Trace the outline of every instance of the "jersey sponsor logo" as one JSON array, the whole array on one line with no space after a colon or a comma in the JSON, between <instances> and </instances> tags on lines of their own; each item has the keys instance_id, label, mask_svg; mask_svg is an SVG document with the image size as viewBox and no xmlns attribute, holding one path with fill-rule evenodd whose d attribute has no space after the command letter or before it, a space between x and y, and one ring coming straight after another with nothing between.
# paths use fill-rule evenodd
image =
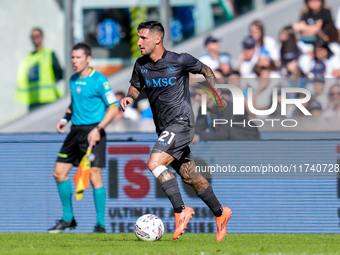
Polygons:
<instances>
[{"instance_id":1,"label":"jersey sponsor logo","mask_svg":"<svg viewBox=\"0 0 340 255\"><path fill-rule=\"evenodd\" d=\"M86 82L78 81L74 82L79 85L86 85Z\"/></svg>"},{"instance_id":2,"label":"jersey sponsor logo","mask_svg":"<svg viewBox=\"0 0 340 255\"><path fill-rule=\"evenodd\" d=\"M109 90L110 88L110 87L108 82L104 82L103 85L105 89L105 90Z\"/></svg>"},{"instance_id":3,"label":"jersey sponsor logo","mask_svg":"<svg viewBox=\"0 0 340 255\"><path fill-rule=\"evenodd\" d=\"M116 100L116 98L112 91L109 91L105 93L105 95L109 104L111 104L115 102Z\"/></svg>"},{"instance_id":4,"label":"jersey sponsor logo","mask_svg":"<svg viewBox=\"0 0 340 255\"><path fill-rule=\"evenodd\" d=\"M147 73L148 71L148 69L143 69L142 68L141 73Z\"/></svg>"},{"instance_id":5,"label":"jersey sponsor logo","mask_svg":"<svg viewBox=\"0 0 340 255\"><path fill-rule=\"evenodd\" d=\"M168 144L169 143L163 142L159 142L160 145L167 146Z\"/></svg>"},{"instance_id":6,"label":"jersey sponsor logo","mask_svg":"<svg viewBox=\"0 0 340 255\"><path fill-rule=\"evenodd\" d=\"M170 73L175 73L175 67L171 66L167 68L167 72Z\"/></svg>"},{"instance_id":7,"label":"jersey sponsor logo","mask_svg":"<svg viewBox=\"0 0 340 255\"><path fill-rule=\"evenodd\" d=\"M81 87L79 85L76 89L76 91L79 95L81 92Z\"/></svg>"},{"instance_id":8,"label":"jersey sponsor logo","mask_svg":"<svg viewBox=\"0 0 340 255\"><path fill-rule=\"evenodd\" d=\"M164 78L152 79L152 81L146 78L145 81L146 86L149 87L168 87L166 86L170 85L172 86L176 84L176 81L177 77L171 77L169 78Z\"/></svg>"}]
</instances>

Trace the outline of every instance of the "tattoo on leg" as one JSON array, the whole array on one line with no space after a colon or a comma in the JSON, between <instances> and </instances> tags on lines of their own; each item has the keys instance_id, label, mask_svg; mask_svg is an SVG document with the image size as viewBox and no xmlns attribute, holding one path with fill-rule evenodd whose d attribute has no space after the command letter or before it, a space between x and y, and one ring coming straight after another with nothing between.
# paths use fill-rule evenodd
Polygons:
<instances>
[{"instance_id":1,"label":"tattoo on leg","mask_svg":"<svg viewBox=\"0 0 340 255\"><path fill-rule=\"evenodd\" d=\"M200 192L206 189L209 185L209 183L201 174L196 171L194 161L187 161L189 162L182 163L178 171L184 182L190 185L194 188L196 192Z\"/></svg>"},{"instance_id":2,"label":"tattoo on leg","mask_svg":"<svg viewBox=\"0 0 340 255\"><path fill-rule=\"evenodd\" d=\"M159 175L159 177L157 179L161 184L165 182L175 178L174 174L168 169L164 171Z\"/></svg>"}]
</instances>

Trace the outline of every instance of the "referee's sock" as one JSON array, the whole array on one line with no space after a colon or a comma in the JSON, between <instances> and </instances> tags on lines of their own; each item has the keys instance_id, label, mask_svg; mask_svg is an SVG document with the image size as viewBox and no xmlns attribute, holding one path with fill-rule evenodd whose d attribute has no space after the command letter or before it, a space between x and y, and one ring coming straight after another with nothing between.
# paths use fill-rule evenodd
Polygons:
<instances>
[{"instance_id":1,"label":"referee's sock","mask_svg":"<svg viewBox=\"0 0 340 255\"><path fill-rule=\"evenodd\" d=\"M215 217L219 217L221 216L223 212L223 208L219 201L215 195L213 189L211 185L209 185L206 189L202 191L197 193L197 196L201 198L207 205L213 213Z\"/></svg>"},{"instance_id":2,"label":"referee's sock","mask_svg":"<svg viewBox=\"0 0 340 255\"><path fill-rule=\"evenodd\" d=\"M63 209L63 215L62 220L67 221L71 221L73 218L72 199L72 185L70 180L67 180L63 182L57 182L57 186L59 195L62 203Z\"/></svg>"},{"instance_id":3,"label":"referee's sock","mask_svg":"<svg viewBox=\"0 0 340 255\"><path fill-rule=\"evenodd\" d=\"M106 191L104 186L102 186L102 187L94 189L93 190L93 194L95 205L97 216L96 226L100 225L103 227L105 227L104 217L105 213L106 197Z\"/></svg>"},{"instance_id":4,"label":"referee's sock","mask_svg":"<svg viewBox=\"0 0 340 255\"><path fill-rule=\"evenodd\" d=\"M181 213L185 208L183 200L181 196L177 180L174 178L172 179L167 181L161 184L161 186L163 190L169 199L173 206L175 214L176 213Z\"/></svg>"}]
</instances>

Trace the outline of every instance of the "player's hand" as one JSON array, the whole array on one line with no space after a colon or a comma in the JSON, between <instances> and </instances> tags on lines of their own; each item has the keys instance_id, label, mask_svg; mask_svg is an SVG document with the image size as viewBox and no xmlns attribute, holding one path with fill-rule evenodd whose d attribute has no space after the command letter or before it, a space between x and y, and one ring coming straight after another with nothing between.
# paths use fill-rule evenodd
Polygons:
<instances>
[{"instance_id":1,"label":"player's hand","mask_svg":"<svg viewBox=\"0 0 340 255\"><path fill-rule=\"evenodd\" d=\"M199 136L196 134L195 134L193 139L190 144L194 144L199 142Z\"/></svg>"},{"instance_id":2,"label":"player's hand","mask_svg":"<svg viewBox=\"0 0 340 255\"><path fill-rule=\"evenodd\" d=\"M125 97L120 100L120 105L122 110L125 111L125 109L128 104L132 104L134 100L130 97Z\"/></svg>"},{"instance_id":3,"label":"player's hand","mask_svg":"<svg viewBox=\"0 0 340 255\"><path fill-rule=\"evenodd\" d=\"M100 133L98 129L99 128L94 128L88 135L88 140L90 148L93 148L100 139Z\"/></svg>"},{"instance_id":4,"label":"player's hand","mask_svg":"<svg viewBox=\"0 0 340 255\"><path fill-rule=\"evenodd\" d=\"M65 121L60 121L56 126L57 131L60 133L66 133L64 132L66 131L61 129L68 123Z\"/></svg>"},{"instance_id":5,"label":"player's hand","mask_svg":"<svg viewBox=\"0 0 340 255\"><path fill-rule=\"evenodd\" d=\"M217 108L218 112L222 111L223 110L227 107L227 103L225 99L222 97L221 96L222 106L218 100L217 104Z\"/></svg>"}]
</instances>

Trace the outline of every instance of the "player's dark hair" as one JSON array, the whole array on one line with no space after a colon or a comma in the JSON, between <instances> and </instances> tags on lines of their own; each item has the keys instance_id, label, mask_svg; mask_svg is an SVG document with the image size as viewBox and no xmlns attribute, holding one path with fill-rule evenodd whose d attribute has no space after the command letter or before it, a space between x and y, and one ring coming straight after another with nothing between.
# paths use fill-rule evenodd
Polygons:
<instances>
[{"instance_id":1,"label":"player's dark hair","mask_svg":"<svg viewBox=\"0 0 340 255\"><path fill-rule=\"evenodd\" d=\"M41 28L37 27L35 27L31 30L31 34L33 31L39 31L41 35L42 36L43 36L43 32Z\"/></svg>"},{"instance_id":2,"label":"player's dark hair","mask_svg":"<svg viewBox=\"0 0 340 255\"><path fill-rule=\"evenodd\" d=\"M74 45L72 49L73 50L78 50L80 49L84 50L86 57L91 56L91 46L89 44L85 43L79 43L75 45Z\"/></svg>"},{"instance_id":3,"label":"player's dark hair","mask_svg":"<svg viewBox=\"0 0 340 255\"><path fill-rule=\"evenodd\" d=\"M143 29L148 29L153 32L158 32L162 34L162 38L163 38L165 33L164 28L160 22L156 21L149 21L147 22L143 22L138 25L137 30L138 31L142 30Z\"/></svg>"}]
</instances>

